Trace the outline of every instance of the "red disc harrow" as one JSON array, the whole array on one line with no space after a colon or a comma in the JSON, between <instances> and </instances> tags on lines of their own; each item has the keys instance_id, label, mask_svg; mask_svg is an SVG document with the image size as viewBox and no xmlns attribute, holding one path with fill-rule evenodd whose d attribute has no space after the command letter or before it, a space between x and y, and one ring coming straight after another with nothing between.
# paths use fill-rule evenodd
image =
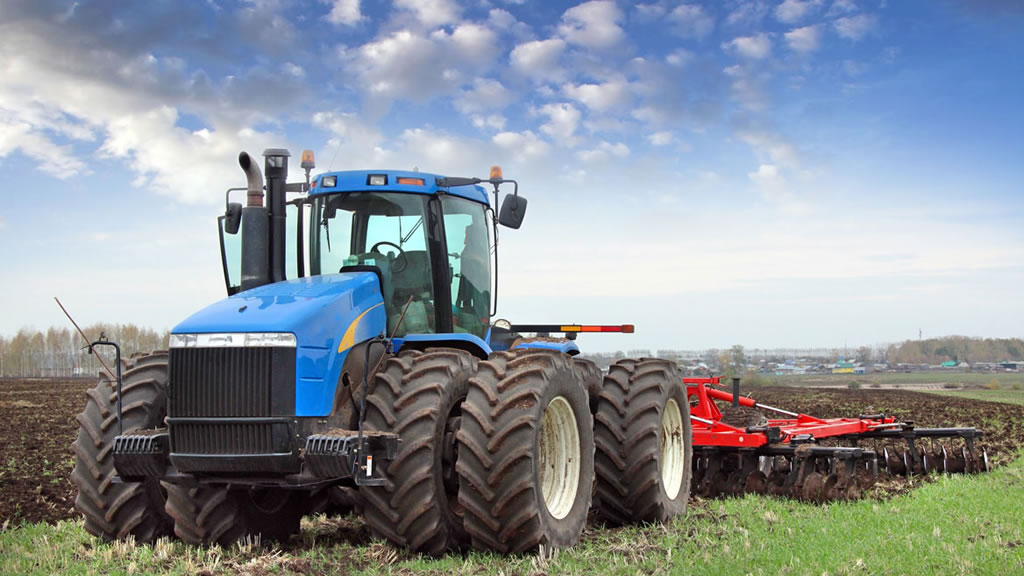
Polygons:
<instances>
[{"instance_id":1,"label":"red disc harrow","mask_svg":"<svg viewBox=\"0 0 1024 576\"><path fill-rule=\"evenodd\" d=\"M757 403L754 399L715 388L722 385L720 377L705 378L684 378L690 403L694 451L692 492L706 497L753 492L788 496L813 501L857 498L875 483L880 472L896 475L981 472L989 469L988 453L974 444L983 435L977 428L917 428L912 421L899 421L883 414L860 415L855 418L819 418ZM716 400L783 416L770 419L762 418L755 424L743 427L725 423Z\"/></svg>"}]
</instances>

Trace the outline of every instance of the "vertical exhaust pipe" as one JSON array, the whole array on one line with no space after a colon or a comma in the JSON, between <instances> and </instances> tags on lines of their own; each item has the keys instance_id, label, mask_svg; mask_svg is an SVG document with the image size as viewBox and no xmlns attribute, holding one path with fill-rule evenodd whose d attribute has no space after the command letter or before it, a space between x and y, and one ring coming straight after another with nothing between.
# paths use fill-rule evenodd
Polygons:
<instances>
[{"instance_id":1,"label":"vertical exhaust pipe","mask_svg":"<svg viewBox=\"0 0 1024 576\"><path fill-rule=\"evenodd\" d=\"M240 231L241 235L241 290L243 291L267 284L270 280L269 265L269 212L263 205L263 177L258 166L248 154L244 151L239 154L239 164L247 177L247 204L242 210Z\"/></svg>"}]
</instances>

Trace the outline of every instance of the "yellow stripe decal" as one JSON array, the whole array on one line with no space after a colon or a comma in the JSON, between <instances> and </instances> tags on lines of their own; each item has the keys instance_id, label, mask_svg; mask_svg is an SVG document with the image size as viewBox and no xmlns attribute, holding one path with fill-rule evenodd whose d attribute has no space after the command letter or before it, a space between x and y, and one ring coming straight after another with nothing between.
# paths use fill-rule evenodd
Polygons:
<instances>
[{"instance_id":1,"label":"yellow stripe decal","mask_svg":"<svg viewBox=\"0 0 1024 576\"><path fill-rule=\"evenodd\" d=\"M355 331L359 323L367 313L376 308L383 305L383 301L371 307L359 315L350 325L347 329L339 345L338 352L339 354L348 349L354 346Z\"/></svg>"}]
</instances>

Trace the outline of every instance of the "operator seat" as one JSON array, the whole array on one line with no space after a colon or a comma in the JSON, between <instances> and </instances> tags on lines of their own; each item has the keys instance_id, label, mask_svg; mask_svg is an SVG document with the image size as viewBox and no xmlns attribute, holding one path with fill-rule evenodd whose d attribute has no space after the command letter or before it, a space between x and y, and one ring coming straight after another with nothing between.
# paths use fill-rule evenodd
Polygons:
<instances>
[{"instance_id":1,"label":"operator seat","mask_svg":"<svg viewBox=\"0 0 1024 576\"><path fill-rule=\"evenodd\" d=\"M399 336L410 333L433 333L433 308L432 285L428 253L424 250L409 250L404 253L405 267L397 272L392 268L393 295L389 308L389 333L393 330L410 296L414 298L398 331Z\"/></svg>"}]
</instances>

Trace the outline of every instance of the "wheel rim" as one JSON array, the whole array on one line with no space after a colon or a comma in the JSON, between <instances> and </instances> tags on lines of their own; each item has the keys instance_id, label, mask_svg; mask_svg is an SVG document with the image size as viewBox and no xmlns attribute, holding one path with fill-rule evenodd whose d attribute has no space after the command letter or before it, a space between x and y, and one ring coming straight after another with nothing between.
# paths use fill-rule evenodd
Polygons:
<instances>
[{"instance_id":1,"label":"wheel rim","mask_svg":"<svg viewBox=\"0 0 1024 576\"><path fill-rule=\"evenodd\" d=\"M663 486L669 498L673 500L678 496L682 484L684 473L684 431L681 413L676 401L670 397L663 412L661 426L661 456L660 461Z\"/></svg>"},{"instance_id":2,"label":"wheel rim","mask_svg":"<svg viewBox=\"0 0 1024 576\"><path fill-rule=\"evenodd\" d=\"M551 401L544 411L541 430L539 455L540 459L540 480L542 496L548 512L556 519L565 518L573 507L580 479L580 439L574 410L564 396L558 396Z\"/></svg>"}]
</instances>

